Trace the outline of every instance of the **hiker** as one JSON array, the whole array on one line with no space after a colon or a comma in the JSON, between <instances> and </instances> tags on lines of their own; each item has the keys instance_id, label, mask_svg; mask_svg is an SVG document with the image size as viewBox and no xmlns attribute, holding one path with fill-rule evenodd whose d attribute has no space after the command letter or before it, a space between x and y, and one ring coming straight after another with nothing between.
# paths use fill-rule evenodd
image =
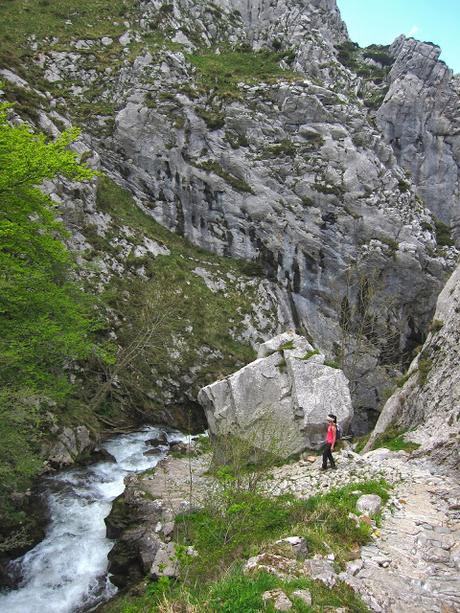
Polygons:
<instances>
[{"instance_id":1,"label":"hiker","mask_svg":"<svg viewBox=\"0 0 460 613\"><path fill-rule=\"evenodd\" d=\"M327 470L327 462L329 458L331 466L334 470L336 468L334 460L332 454L336 442L337 434L337 420L336 416L332 414L328 414L327 419L328 426L327 431L325 444L323 452L323 461L321 470Z\"/></svg>"}]
</instances>

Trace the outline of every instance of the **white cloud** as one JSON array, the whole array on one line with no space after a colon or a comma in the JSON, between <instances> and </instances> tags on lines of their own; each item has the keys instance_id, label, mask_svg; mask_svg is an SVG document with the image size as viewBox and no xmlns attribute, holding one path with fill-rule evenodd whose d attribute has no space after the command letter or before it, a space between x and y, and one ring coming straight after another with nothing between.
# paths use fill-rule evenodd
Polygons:
<instances>
[{"instance_id":1,"label":"white cloud","mask_svg":"<svg viewBox=\"0 0 460 613\"><path fill-rule=\"evenodd\" d=\"M419 32L420 29L418 25L413 25L407 33L406 36L408 37L412 37Z\"/></svg>"}]
</instances>

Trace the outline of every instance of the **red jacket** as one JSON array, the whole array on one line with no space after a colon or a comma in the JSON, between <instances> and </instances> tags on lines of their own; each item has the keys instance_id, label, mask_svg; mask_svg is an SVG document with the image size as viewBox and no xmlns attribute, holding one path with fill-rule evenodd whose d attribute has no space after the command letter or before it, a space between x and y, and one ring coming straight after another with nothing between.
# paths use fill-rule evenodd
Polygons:
<instances>
[{"instance_id":1,"label":"red jacket","mask_svg":"<svg viewBox=\"0 0 460 613\"><path fill-rule=\"evenodd\" d=\"M335 444L336 440L336 426L332 423L328 425L328 426L326 438L326 443L328 443L332 445L332 446Z\"/></svg>"}]
</instances>

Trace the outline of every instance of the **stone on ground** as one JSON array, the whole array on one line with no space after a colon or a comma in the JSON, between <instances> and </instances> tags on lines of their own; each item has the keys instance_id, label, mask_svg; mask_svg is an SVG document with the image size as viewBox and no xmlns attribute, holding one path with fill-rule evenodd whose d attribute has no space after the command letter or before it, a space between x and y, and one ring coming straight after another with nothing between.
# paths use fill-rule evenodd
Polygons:
<instances>
[{"instance_id":1,"label":"stone on ground","mask_svg":"<svg viewBox=\"0 0 460 613\"><path fill-rule=\"evenodd\" d=\"M156 554L149 574L154 578L164 577L177 578L179 575L179 566L174 543L170 542L171 543L161 543L159 548Z\"/></svg>"},{"instance_id":2,"label":"stone on ground","mask_svg":"<svg viewBox=\"0 0 460 613\"><path fill-rule=\"evenodd\" d=\"M242 571L247 574L262 572L268 573L282 579L291 579L299 575L299 569L296 561L290 558L268 552L263 552L256 556L249 558Z\"/></svg>"},{"instance_id":3,"label":"stone on ground","mask_svg":"<svg viewBox=\"0 0 460 613\"><path fill-rule=\"evenodd\" d=\"M296 589L292 594L292 596L297 598L301 600L302 602L308 606L311 606L312 602L312 597L310 591L306 589Z\"/></svg>"},{"instance_id":4,"label":"stone on ground","mask_svg":"<svg viewBox=\"0 0 460 613\"><path fill-rule=\"evenodd\" d=\"M330 560L324 559L321 555L317 555L312 559L306 560L303 566L304 574L315 580L318 580L322 582L330 588L334 587L337 581L337 575Z\"/></svg>"},{"instance_id":5,"label":"stone on ground","mask_svg":"<svg viewBox=\"0 0 460 613\"><path fill-rule=\"evenodd\" d=\"M370 515L371 516L377 514L382 508L382 500L379 495L371 494L360 496L356 503L356 507L361 513Z\"/></svg>"},{"instance_id":6,"label":"stone on ground","mask_svg":"<svg viewBox=\"0 0 460 613\"><path fill-rule=\"evenodd\" d=\"M279 589L263 592L262 598L265 606L270 602L272 602L273 606L276 611L287 611L292 609L292 603L287 596L283 591Z\"/></svg>"}]
</instances>

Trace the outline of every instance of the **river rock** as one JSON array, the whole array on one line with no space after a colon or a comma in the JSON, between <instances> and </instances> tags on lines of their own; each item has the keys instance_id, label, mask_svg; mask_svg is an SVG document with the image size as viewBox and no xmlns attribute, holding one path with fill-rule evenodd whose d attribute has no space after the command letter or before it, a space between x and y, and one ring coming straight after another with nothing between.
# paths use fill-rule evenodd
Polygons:
<instances>
[{"instance_id":1,"label":"river rock","mask_svg":"<svg viewBox=\"0 0 460 613\"><path fill-rule=\"evenodd\" d=\"M153 531L146 530L144 527L128 529L123 532L108 555L109 565L109 569L111 580L117 587L122 588L136 583L142 579L149 571L161 544L161 542Z\"/></svg>"},{"instance_id":2,"label":"river rock","mask_svg":"<svg viewBox=\"0 0 460 613\"><path fill-rule=\"evenodd\" d=\"M152 578L157 579L161 577L177 578L179 575L179 562L176 553L176 547L174 543L161 543L157 551L150 570L150 574Z\"/></svg>"},{"instance_id":3,"label":"river rock","mask_svg":"<svg viewBox=\"0 0 460 613\"><path fill-rule=\"evenodd\" d=\"M228 453L223 447L228 436L247 442L253 448L284 458L300 452L307 448L319 448L324 440L326 428L326 417L329 412L336 414L342 431L346 431L352 419L353 411L347 379L341 370L324 364L324 356L314 353L311 346L305 338L292 332L278 336L260 347L258 359L231 375L200 390L198 400L203 405L208 421L210 436L224 444L220 444L222 460Z\"/></svg>"},{"instance_id":4,"label":"river rock","mask_svg":"<svg viewBox=\"0 0 460 613\"><path fill-rule=\"evenodd\" d=\"M165 449L159 446L155 446L150 449L144 452L143 455L145 456L158 455Z\"/></svg>"},{"instance_id":5,"label":"river rock","mask_svg":"<svg viewBox=\"0 0 460 613\"><path fill-rule=\"evenodd\" d=\"M107 538L118 540L109 555L109 573L115 576L114 583L121 588L132 585L148 574L157 577L162 573L168 576L176 576L177 568L174 544L170 542L174 532L174 520L177 513L182 513L190 508L190 497L192 493L192 506L195 507L209 487L208 479L203 475L209 466L210 456L179 458L169 456L157 464L153 474L131 475L125 478L125 491L114 501L111 512L105 520L107 528ZM192 556L197 555L193 547L188 547L186 554ZM190 475L193 480L193 492L191 492L189 483Z\"/></svg>"},{"instance_id":6,"label":"river rock","mask_svg":"<svg viewBox=\"0 0 460 613\"><path fill-rule=\"evenodd\" d=\"M168 438L165 432L161 432L156 436L151 438L146 441L146 444L154 446L163 445L169 445Z\"/></svg>"},{"instance_id":7,"label":"river rock","mask_svg":"<svg viewBox=\"0 0 460 613\"><path fill-rule=\"evenodd\" d=\"M90 432L86 426L78 426L73 428L65 427L58 433L57 440L51 449L48 456L48 462L51 467L56 468L61 468L71 466L85 454L91 453L95 445L95 441Z\"/></svg>"},{"instance_id":8,"label":"river rock","mask_svg":"<svg viewBox=\"0 0 460 613\"><path fill-rule=\"evenodd\" d=\"M116 458L109 452L103 448L95 448L90 455L86 455L78 460L78 464L84 466L100 462L116 463Z\"/></svg>"}]
</instances>

